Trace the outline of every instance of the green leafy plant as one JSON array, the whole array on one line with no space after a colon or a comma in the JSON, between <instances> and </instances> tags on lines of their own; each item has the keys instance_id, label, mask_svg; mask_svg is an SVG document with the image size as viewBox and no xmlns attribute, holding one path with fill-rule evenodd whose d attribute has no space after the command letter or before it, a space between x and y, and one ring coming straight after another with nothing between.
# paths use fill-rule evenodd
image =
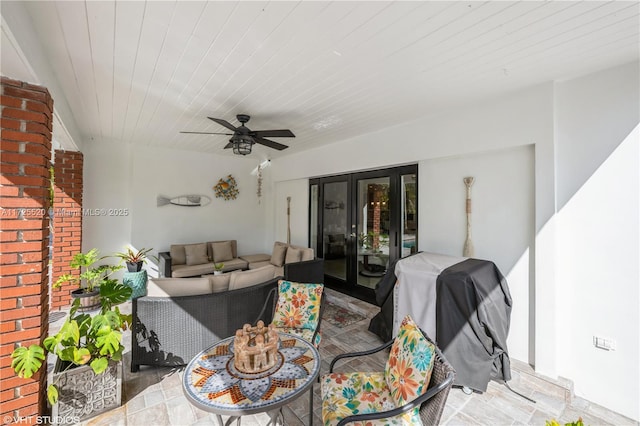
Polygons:
<instances>
[{"instance_id":1,"label":"green leafy plant","mask_svg":"<svg viewBox=\"0 0 640 426\"><path fill-rule=\"evenodd\" d=\"M576 422L565 423L564 426L584 426L583 420L580 416ZM545 426L561 426L563 425L556 420L554 419L550 420L552 421L547 421L545 422Z\"/></svg>"},{"instance_id":2,"label":"green leafy plant","mask_svg":"<svg viewBox=\"0 0 640 426\"><path fill-rule=\"evenodd\" d=\"M143 248L135 252L131 247L127 247L126 251L121 252L117 252L112 256L120 258L123 262L130 263L146 262L148 257L151 257L147 254L153 250L152 248L147 249Z\"/></svg>"},{"instance_id":3,"label":"green leafy plant","mask_svg":"<svg viewBox=\"0 0 640 426\"><path fill-rule=\"evenodd\" d=\"M96 374L102 374L107 368L110 360L120 361L125 348L122 342L122 332L131 326L132 316L122 314L116 305L128 299L131 295L133 289L109 278L100 285L101 305L100 314L92 315L85 313L78 313L80 299L75 299L70 310L69 316L59 331L55 335L49 336L45 339L42 345L32 345L28 347L18 347L13 352L11 366L20 378L29 378L40 369L46 358L46 351L54 354L65 363L65 370L81 365L88 364ZM48 399L51 404L55 404L58 399L58 390L55 383L50 383L47 390Z\"/></svg>"},{"instance_id":4,"label":"green leafy plant","mask_svg":"<svg viewBox=\"0 0 640 426\"><path fill-rule=\"evenodd\" d=\"M214 263L214 269L217 271L222 271L224 267L224 263Z\"/></svg>"},{"instance_id":5,"label":"green leafy plant","mask_svg":"<svg viewBox=\"0 0 640 426\"><path fill-rule=\"evenodd\" d=\"M113 265L105 264L95 267L92 265L108 257L106 256L100 257L98 250L95 248L86 253L76 253L70 263L70 267L81 271L79 275L64 274L57 279L53 286L54 288L58 288L63 284L68 282L73 283L77 283L79 288L83 288L87 292L92 292L96 288L109 281L109 276L114 272L123 268L121 265Z\"/></svg>"}]
</instances>

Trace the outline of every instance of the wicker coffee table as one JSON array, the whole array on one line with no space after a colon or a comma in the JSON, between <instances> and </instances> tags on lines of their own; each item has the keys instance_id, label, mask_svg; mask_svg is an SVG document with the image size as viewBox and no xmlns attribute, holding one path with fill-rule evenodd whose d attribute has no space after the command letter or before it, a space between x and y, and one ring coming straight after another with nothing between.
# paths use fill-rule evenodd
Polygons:
<instances>
[{"instance_id":1,"label":"wicker coffee table","mask_svg":"<svg viewBox=\"0 0 640 426\"><path fill-rule=\"evenodd\" d=\"M222 415L228 416L227 425L240 416L266 412L270 415L270 424L275 423L282 407L301 396L305 391L310 390L310 425L313 414L313 384L318 376L320 367L320 356L315 347L303 339L287 333L279 333L280 339L278 353L278 363L262 373L242 373L234 367L233 337L222 340L195 356L186 367L183 377L183 389L187 398L194 406L217 415L219 425L224 426Z\"/></svg>"}]
</instances>

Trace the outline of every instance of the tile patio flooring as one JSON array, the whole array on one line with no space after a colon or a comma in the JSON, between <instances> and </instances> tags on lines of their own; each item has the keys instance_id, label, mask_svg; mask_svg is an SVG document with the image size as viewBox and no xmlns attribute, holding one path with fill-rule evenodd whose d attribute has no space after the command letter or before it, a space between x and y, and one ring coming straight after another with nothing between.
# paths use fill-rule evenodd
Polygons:
<instances>
[{"instance_id":1,"label":"tile patio flooring","mask_svg":"<svg viewBox=\"0 0 640 426\"><path fill-rule=\"evenodd\" d=\"M506 387L492 381L486 393L467 395L455 387L450 394L440 423L447 425L545 425L545 420L556 419L562 423L574 421L581 417L586 425L638 425L638 423L586 400L570 396L570 392L561 383L536 375L528 365L514 360L512 367L511 387L537 401L532 403L510 392ZM140 372L134 374L129 371L130 353L125 354L123 395L121 407L83 422L82 425L217 425L215 416L191 406L184 396L181 385L182 368L168 368L142 367ZM324 320L322 324L323 339L320 349L322 360L321 374L326 373L331 360L336 354L375 347L381 343L378 337L367 330L370 318L378 312L377 307L327 289L328 299L334 303L365 315L366 319L342 328L337 327ZM285 425L306 425L309 421L308 405L309 399L307 394L283 408ZM361 371L381 371L387 355L378 354L382 356L350 362L351 368L357 368ZM319 385L315 383L313 425L320 425L321 406ZM242 425L267 425L268 419L266 414L242 417ZM64 320L51 324L51 330L55 330ZM129 347L130 335L128 331L124 338ZM348 372L349 363L343 363L341 368ZM122 310L130 309L130 303L124 305Z\"/></svg>"}]
</instances>

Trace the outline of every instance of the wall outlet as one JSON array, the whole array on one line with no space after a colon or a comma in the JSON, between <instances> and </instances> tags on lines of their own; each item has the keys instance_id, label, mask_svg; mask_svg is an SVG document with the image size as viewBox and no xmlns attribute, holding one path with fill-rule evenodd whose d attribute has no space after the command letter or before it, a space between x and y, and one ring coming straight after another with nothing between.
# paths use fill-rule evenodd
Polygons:
<instances>
[{"instance_id":1,"label":"wall outlet","mask_svg":"<svg viewBox=\"0 0 640 426\"><path fill-rule=\"evenodd\" d=\"M598 336L593 336L593 343L595 347L609 351L612 351L616 350L616 342L614 339L606 338Z\"/></svg>"}]
</instances>

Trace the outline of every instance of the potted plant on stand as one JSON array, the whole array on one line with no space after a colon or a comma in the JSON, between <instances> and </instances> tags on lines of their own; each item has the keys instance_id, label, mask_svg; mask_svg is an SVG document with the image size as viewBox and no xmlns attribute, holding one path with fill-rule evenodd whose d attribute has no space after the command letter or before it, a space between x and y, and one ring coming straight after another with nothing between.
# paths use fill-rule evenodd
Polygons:
<instances>
[{"instance_id":1,"label":"potted plant on stand","mask_svg":"<svg viewBox=\"0 0 640 426\"><path fill-rule=\"evenodd\" d=\"M145 247L135 252L130 246L125 251L114 253L114 257L120 258L122 262L126 264L128 272L125 272L123 276L123 283L132 288L133 292L131 297L134 298L145 296L148 278L146 270L142 269L143 264L147 262L148 254L153 248L146 249ZM150 257L157 259L154 255Z\"/></svg>"},{"instance_id":2,"label":"potted plant on stand","mask_svg":"<svg viewBox=\"0 0 640 426\"><path fill-rule=\"evenodd\" d=\"M99 257L99 251L95 248L86 253L76 253L70 263L71 268L81 270L80 274L76 276L69 274L64 274L57 279L53 286L54 288L58 288L63 284L69 282L78 284L78 289L71 292L71 297L75 299L80 299L79 306L79 310L88 310L96 308L100 305L100 286L109 280L109 276L114 272L123 268L122 266L105 264L96 267L93 265L107 257Z\"/></svg>"},{"instance_id":3,"label":"potted plant on stand","mask_svg":"<svg viewBox=\"0 0 640 426\"><path fill-rule=\"evenodd\" d=\"M113 255L119 258L126 263L127 268L128 272L137 272L141 271L143 264L147 261L148 253L152 251L152 248L147 249L143 248L137 251L137 252L129 247L123 252L118 252Z\"/></svg>"},{"instance_id":4,"label":"potted plant on stand","mask_svg":"<svg viewBox=\"0 0 640 426\"><path fill-rule=\"evenodd\" d=\"M214 275L220 275L223 273L224 263L214 263Z\"/></svg>"},{"instance_id":5,"label":"potted plant on stand","mask_svg":"<svg viewBox=\"0 0 640 426\"><path fill-rule=\"evenodd\" d=\"M131 289L113 279L104 279L99 288L101 304L101 309L98 314L78 313L81 303L79 298L73 301L69 316L59 331L55 334L47 337L42 344L16 348L12 354L12 367L19 377L29 378L45 364L46 352L54 354L57 358L54 371L49 373L47 393L48 399L53 408L52 418L71 418L81 420L121 405L122 367L122 355L125 347L122 343L122 332L131 326L131 315L122 314L116 305L125 301L130 297Z\"/></svg>"}]
</instances>

